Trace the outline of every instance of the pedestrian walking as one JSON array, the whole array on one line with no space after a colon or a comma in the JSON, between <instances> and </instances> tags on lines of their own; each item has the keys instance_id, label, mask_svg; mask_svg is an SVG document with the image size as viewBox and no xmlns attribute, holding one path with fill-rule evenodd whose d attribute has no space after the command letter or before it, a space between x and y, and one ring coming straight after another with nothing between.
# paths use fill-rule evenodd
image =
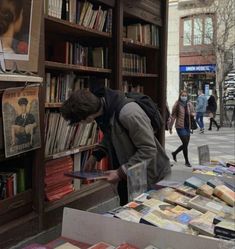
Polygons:
<instances>
[{"instance_id":1,"label":"pedestrian walking","mask_svg":"<svg viewBox=\"0 0 235 249\"><path fill-rule=\"evenodd\" d=\"M172 133L172 128L175 121L175 127L178 135L182 142L182 146L181 144L174 152L172 152L173 159L177 162L177 157L176 159L177 154L181 151L183 151L183 153L185 161L185 166L190 167L191 167L191 165L188 158L188 147L190 139L191 119L191 117L194 117L195 113L193 105L188 99L188 94L184 89L180 94L178 99L173 106L171 118L169 124L169 131L171 135Z\"/></svg>"},{"instance_id":2,"label":"pedestrian walking","mask_svg":"<svg viewBox=\"0 0 235 249\"><path fill-rule=\"evenodd\" d=\"M205 95L203 94L202 90L198 90L198 95L196 105L196 121L198 124L200 128L200 133L203 134L204 132L204 123L203 118L206 111L207 103L207 99Z\"/></svg>"},{"instance_id":3,"label":"pedestrian walking","mask_svg":"<svg viewBox=\"0 0 235 249\"><path fill-rule=\"evenodd\" d=\"M219 126L215 119L217 107L216 96L216 92L214 91L210 96L208 100L207 110L209 118L210 118L209 129L207 130L212 130L212 124L214 123L217 128L217 130L218 132L220 128L220 124Z\"/></svg>"}]
</instances>

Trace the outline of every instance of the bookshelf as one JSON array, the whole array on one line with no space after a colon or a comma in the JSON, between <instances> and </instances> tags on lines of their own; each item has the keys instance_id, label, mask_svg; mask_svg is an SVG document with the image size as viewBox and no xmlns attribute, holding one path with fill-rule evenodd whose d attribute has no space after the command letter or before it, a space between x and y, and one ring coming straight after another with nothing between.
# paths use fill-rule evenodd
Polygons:
<instances>
[{"instance_id":1,"label":"bookshelf","mask_svg":"<svg viewBox=\"0 0 235 249\"><path fill-rule=\"evenodd\" d=\"M59 113L62 103L66 98L63 94L68 94L75 89L74 81L79 82L77 87L87 87L87 82L91 79L96 79L104 84L108 84L112 89L123 89L123 81L136 87L140 85L144 92L152 97L158 104L161 110L164 110L166 101L166 49L167 1L159 0L145 0L141 1L127 0L102 0L72 1L82 3L89 2L91 11L97 11L102 10L103 15L107 18L112 9L112 13L109 17L110 24L104 19L103 28L94 27L91 22L79 23L79 19L73 22L74 16L62 12L60 17L57 12L52 14L47 11L49 0L45 0L41 27L39 65L37 74L44 77L44 83L40 90L39 96L40 102L40 119L42 146L35 151L13 157L10 161L19 163L23 160L32 160L25 163L31 166L31 187L14 197L0 200L0 205L4 207L0 212L0 249L16 243L26 237L53 226L61 222L63 207L66 206L86 210L116 195L110 185L102 180L83 185L59 199L52 201L47 201L45 197L45 175L47 170L51 170L50 162L67 158L73 161L79 161L83 155L87 154L96 146L95 142L89 145L70 147L50 153L45 154L46 144L43 138L47 135L45 121L48 113ZM127 26L136 24L140 27L146 25L143 29L143 34L147 34L150 27L154 26L153 30L158 29L158 40L152 37L152 41L136 40L122 36ZM21 85L25 80L24 76L11 78L14 83L9 83L8 76L0 76L0 89ZM123 70L123 59L125 54L132 59L132 70ZM0 163L7 164L9 160L0 151ZM158 136L164 146L164 130L160 130ZM33 76L29 76L32 83L38 80ZM142 68L136 67L142 59ZM57 0L62 4L71 1ZM22 225L25 231L21 233ZM10 239L15 236L14 242ZM103 59L97 61L97 57ZM85 58L80 55L86 54Z\"/></svg>"}]
</instances>

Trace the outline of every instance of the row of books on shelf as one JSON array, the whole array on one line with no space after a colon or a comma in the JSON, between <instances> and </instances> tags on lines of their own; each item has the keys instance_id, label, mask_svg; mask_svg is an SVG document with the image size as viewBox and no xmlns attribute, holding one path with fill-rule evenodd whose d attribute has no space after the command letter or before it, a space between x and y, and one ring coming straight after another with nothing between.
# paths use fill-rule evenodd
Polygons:
<instances>
[{"instance_id":1,"label":"row of books on shelf","mask_svg":"<svg viewBox=\"0 0 235 249\"><path fill-rule=\"evenodd\" d=\"M25 175L25 170L24 168L21 168L17 169L11 171L13 172L0 172L0 199L3 199L15 196L16 195L19 193L23 192L26 190Z\"/></svg>"},{"instance_id":2,"label":"row of books on shelf","mask_svg":"<svg viewBox=\"0 0 235 249\"><path fill-rule=\"evenodd\" d=\"M125 53L123 54L122 63L122 67L124 72L139 73L146 73L146 60L147 60L146 56L141 56L137 54L129 53Z\"/></svg>"},{"instance_id":3,"label":"row of books on shelf","mask_svg":"<svg viewBox=\"0 0 235 249\"><path fill-rule=\"evenodd\" d=\"M46 59L50 61L60 62L63 63L83 66L87 66L99 68L108 68L108 48L106 47L89 47L81 45L79 42L62 41L58 41L53 44L46 44L47 48Z\"/></svg>"},{"instance_id":4,"label":"row of books on shelf","mask_svg":"<svg viewBox=\"0 0 235 249\"><path fill-rule=\"evenodd\" d=\"M88 145L94 145L97 140L97 122L86 123L80 122L79 124L71 126L62 116L61 113L56 112L52 112L48 110L45 115L45 154L46 156L70 149Z\"/></svg>"},{"instance_id":5,"label":"row of books on shelf","mask_svg":"<svg viewBox=\"0 0 235 249\"><path fill-rule=\"evenodd\" d=\"M82 89L87 89L93 86L94 87L104 87L102 86L108 87L110 84L110 80L107 78L94 78L87 76L82 77L84 76L73 74L75 73L59 74L55 74L48 72L46 74L46 103L61 103L68 99L72 92Z\"/></svg>"},{"instance_id":6,"label":"row of books on shelf","mask_svg":"<svg viewBox=\"0 0 235 249\"><path fill-rule=\"evenodd\" d=\"M74 165L73 160L71 156L61 158L57 159L48 161L45 164L45 176L44 180L45 186L44 190L45 192L45 196L46 200L51 201L59 200L60 199L64 197L65 195L70 193L74 191L74 187L72 181L72 179L65 176L64 172L68 171L72 171Z\"/></svg>"},{"instance_id":7,"label":"row of books on shelf","mask_svg":"<svg viewBox=\"0 0 235 249\"><path fill-rule=\"evenodd\" d=\"M45 192L45 197L47 201L53 201L58 200L62 198L66 195L74 191L80 190L81 184L88 184L100 179L96 177L87 177L85 172L84 171L84 166L91 153L92 150L87 150L82 152L77 153L71 156L65 156L57 159L51 160L46 161L45 166L45 179L44 177L45 186L44 190ZM108 158L104 158L99 162L97 162L96 166L97 172L103 172L108 169ZM83 177L77 177L75 172L79 172L83 173ZM92 174L86 174L91 176Z\"/></svg>"},{"instance_id":8,"label":"row of books on shelf","mask_svg":"<svg viewBox=\"0 0 235 249\"><path fill-rule=\"evenodd\" d=\"M88 28L94 29L100 31L111 33L112 31L112 8L105 8L100 5L92 3L88 1L78 0L45 0L45 14L61 19L69 21L69 22L78 24Z\"/></svg>"},{"instance_id":9,"label":"row of books on shelf","mask_svg":"<svg viewBox=\"0 0 235 249\"><path fill-rule=\"evenodd\" d=\"M47 71L46 76L46 103L57 103L64 102L71 94L73 92L80 89L88 88L88 85L87 78L78 77L74 74L72 73L64 74L54 75Z\"/></svg>"},{"instance_id":10,"label":"row of books on shelf","mask_svg":"<svg viewBox=\"0 0 235 249\"><path fill-rule=\"evenodd\" d=\"M235 197L234 186L228 184L217 178L210 179L206 181L196 176L192 176L183 182L163 180L156 184L156 189L150 190L138 196L124 206L115 209L105 214L107 216L117 217L121 219L139 223L143 223L153 225L162 228L175 231L196 235L200 234L212 237L218 237L224 239L235 239L235 212L234 214Z\"/></svg>"},{"instance_id":11,"label":"row of books on shelf","mask_svg":"<svg viewBox=\"0 0 235 249\"><path fill-rule=\"evenodd\" d=\"M159 47L160 42L159 37L159 29L156 25L148 24L144 24L139 23L135 24L129 25L123 27L123 36L126 38L128 38L134 41Z\"/></svg>"}]
</instances>

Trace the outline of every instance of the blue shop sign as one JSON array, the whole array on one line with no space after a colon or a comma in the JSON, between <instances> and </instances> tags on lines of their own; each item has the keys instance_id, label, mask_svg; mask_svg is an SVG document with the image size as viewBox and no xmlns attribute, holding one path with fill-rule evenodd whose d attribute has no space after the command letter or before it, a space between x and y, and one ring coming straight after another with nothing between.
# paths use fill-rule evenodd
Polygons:
<instances>
[{"instance_id":1,"label":"blue shop sign","mask_svg":"<svg viewBox=\"0 0 235 249\"><path fill-rule=\"evenodd\" d=\"M215 72L216 68L216 65L212 64L209 64L205 65L186 65L180 66L180 72Z\"/></svg>"}]
</instances>

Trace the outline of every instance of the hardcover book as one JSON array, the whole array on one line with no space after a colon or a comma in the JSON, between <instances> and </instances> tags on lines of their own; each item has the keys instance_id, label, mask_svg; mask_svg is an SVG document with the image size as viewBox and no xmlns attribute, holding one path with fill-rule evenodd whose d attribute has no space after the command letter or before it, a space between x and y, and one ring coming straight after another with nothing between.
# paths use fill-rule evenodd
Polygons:
<instances>
[{"instance_id":1,"label":"hardcover book","mask_svg":"<svg viewBox=\"0 0 235 249\"><path fill-rule=\"evenodd\" d=\"M205 184L205 180L204 182L201 178L194 176L191 177L186 180L185 180L184 184L193 188L196 189L200 187Z\"/></svg>"},{"instance_id":2,"label":"hardcover book","mask_svg":"<svg viewBox=\"0 0 235 249\"><path fill-rule=\"evenodd\" d=\"M73 171L71 172L65 172L64 175L67 176L80 179L93 180L107 179L107 177L108 177L106 173L102 171Z\"/></svg>"},{"instance_id":3,"label":"hardcover book","mask_svg":"<svg viewBox=\"0 0 235 249\"><path fill-rule=\"evenodd\" d=\"M206 184L203 185L196 190L196 193L200 195L204 196L208 198L212 198L214 188L213 190L213 187L210 186Z\"/></svg>"},{"instance_id":4,"label":"hardcover book","mask_svg":"<svg viewBox=\"0 0 235 249\"><path fill-rule=\"evenodd\" d=\"M233 220L225 220L227 219L223 220L214 226L214 231L215 235L219 235L230 238L231 239L235 239L235 221Z\"/></svg>"},{"instance_id":5,"label":"hardcover book","mask_svg":"<svg viewBox=\"0 0 235 249\"><path fill-rule=\"evenodd\" d=\"M234 206L235 204L235 192L230 189L224 185L218 185L220 186L216 186L214 190L214 195L215 195L224 201L231 206Z\"/></svg>"}]
</instances>

